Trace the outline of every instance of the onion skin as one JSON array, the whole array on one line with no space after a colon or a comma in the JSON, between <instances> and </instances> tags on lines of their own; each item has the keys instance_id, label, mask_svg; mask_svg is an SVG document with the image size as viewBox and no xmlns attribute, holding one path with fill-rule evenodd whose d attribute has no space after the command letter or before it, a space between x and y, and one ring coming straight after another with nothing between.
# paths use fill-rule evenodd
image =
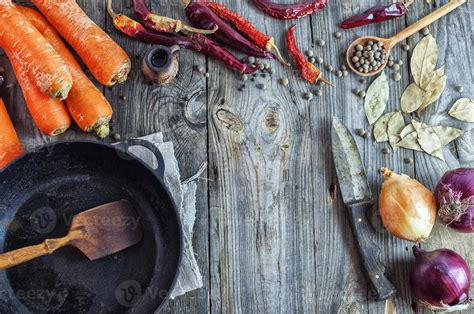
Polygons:
<instances>
[{"instance_id":1,"label":"onion skin","mask_svg":"<svg viewBox=\"0 0 474 314\"><path fill-rule=\"evenodd\" d=\"M442 177L436 188L435 193L439 210L438 213L441 222L455 230L462 233L474 233L474 168L460 168L446 172Z\"/></svg>"},{"instance_id":2,"label":"onion skin","mask_svg":"<svg viewBox=\"0 0 474 314\"><path fill-rule=\"evenodd\" d=\"M471 275L469 267L465 260L454 251L447 249L441 249L431 252L427 252L414 245L413 250L416 260L410 272L410 283L412 290L417 298L427 307L432 310L437 310L450 311L466 309L469 305L469 291L471 283Z\"/></svg>"},{"instance_id":3,"label":"onion skin","mask_svg":"<svg viewBox=\"0 0 474 314\"><path fill-rule=\"evenodd\" d=\"M383 224L388 231L399 238L417 243L425 241L430 235L435 223L437 210L436 203L433 193L416 180L404 175L397 174L386 168L381 168L381 172L385 178L379 198L379 208Z\"/></svg>"}]
</instances>

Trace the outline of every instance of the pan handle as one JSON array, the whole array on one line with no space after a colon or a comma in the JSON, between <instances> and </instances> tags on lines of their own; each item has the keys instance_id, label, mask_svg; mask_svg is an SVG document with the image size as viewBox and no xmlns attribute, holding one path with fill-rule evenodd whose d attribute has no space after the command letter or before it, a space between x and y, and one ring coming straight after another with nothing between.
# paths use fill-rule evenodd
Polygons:
<instances>
[{"instance_id":1,"label":"pan handle","mask_svg":"<svg viewBox=\"0 0 474 314\"><path fill-rule=\"evenodd\" d=\"M133 146L141 146L146 148L152 152L156 158L157 160L157 164L158 164L157 168L153 170L155 174L161 178L162 179L164 179L165 166L164 159L161 153L157 147L152 143L149 141L141 139L130 139L123 142L122 143L126 151L129 151L129 148Z\"/></svg>"}]
</instances>

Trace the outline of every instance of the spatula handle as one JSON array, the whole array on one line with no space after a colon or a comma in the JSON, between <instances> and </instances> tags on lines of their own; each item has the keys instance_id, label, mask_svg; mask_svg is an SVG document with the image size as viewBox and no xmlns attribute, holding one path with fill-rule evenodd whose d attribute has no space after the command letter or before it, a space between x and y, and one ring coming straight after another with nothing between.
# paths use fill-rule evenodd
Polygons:
<instances>
[{"instance_id":1,"label":"spatula handle","mask_svg":"<svg viewBox=\"0 0 474 314\"><path fill-rule=\"evenodd\" d=\"M65 246L69 244L69 240L66 238L61 239L47 240L40 244L26 247L22 248L12 251L0 254L0 269L6 269L26 262L42 256L50 254L61 247Z\"/></svg>"},{"instance_id":2,"label":"spatula handle","mask_svg":"<svg viewBox=\"0 0 474 314\"><path fill-rule=\"evenodd\" d=\"M369 293L371 298L381 301L387 299L397 291L385 275L386 269L384 265L380 260L380 249L374 241L375 232L367 217L367 211L370 205L364 205L357 207L349 208L351 221L352 226L363 264L367 275L367 279L373 288L374 293Z\"/></svg>"}]
</instances>

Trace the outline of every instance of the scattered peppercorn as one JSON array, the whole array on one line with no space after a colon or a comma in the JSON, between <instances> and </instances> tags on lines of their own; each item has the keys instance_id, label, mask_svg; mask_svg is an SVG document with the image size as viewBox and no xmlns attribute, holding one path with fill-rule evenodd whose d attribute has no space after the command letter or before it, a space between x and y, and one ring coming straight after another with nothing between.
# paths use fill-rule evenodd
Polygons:
<instances>
[{"instance_id":1,"label":"scattered peppercorn","mask_svg":"<svg viewBox=\"0 0 474 314\"><path fill-rule=\"evenodd\" d=\"M271 64L268 63L264 65L264 68L267 69L267 70L271 68Z\"/></svg>"},{"instance_id":2,"label":"scattered peppercorn","mask_svg":"<svg viewBox=\"0 0 474 314\"><path fill-rule=\"evenodd\" d=\"M413 163L413 159L411 158L404 158L403 161L405 164L409 164Z\"/></svg>"},{"instance_id":3,"label":"scattered peppercorn","mask_svg":"<svg viewBox=\"0 0 474 314\"><path fill-rule=\"evenodd\" d=\"M344 77L347 77L349 74L350 73L346 70L343 70L342 73Z\"/></svg>"},{"instance_id":4,"label":"scattered peppercorn","mask_svg":"<svg viewBox=\"0 0 474 314\"><path fill-rule=\"evenodd\" d=\"M366 84L367 82L367 80L365 79L360 79L359 82L363 84Z\"/></svg>"},{"instance_id":5,"label":"scattered peppercorn","mask_svg":"<svg viewBox=\"0 0 474 314\"><path fill-rule=\"evenodd\" d=\"M198 66L196 67L198 68L196 68L198 72L203 73L205 72L205 70L204 66L200 65Z\"/></svg>"},{"instance_id":6,"label":"scattered peppercorn","mask_svg":"<svg viewBox=\"0 0 474 314\"><path fill-rule=\"evenodd\" d=\"M316 58L312 57L308 60L312 63L315 63L316 62Z\"/></svg>"},{"instance_id":7,"label":"scattered peppercorn","mask_svg":"<svg viewBox=\"0 0 474 314\"><path fill-rule=\"evenodd\" d=\"M342 33L340 32L335 32L334 35L336 38L341 38L342 37Z\"/></svg>"},{"instance_id":8,"label":"scattered peppercorn","mask_svg":"<svg viewBox=\"0 0 474 314\"><path fill-rule=\"evenodd\" d=\"M112 139L115 141L120 141L121 139L121 135L119 133L115 133L112 135Z\"/></svg>"},{"instance_id":9,"label":"scattered peppercorn","mask_svg":"<svg viewBox=\"0 0 474 314\"><path fill-rule=\"evenodd\" d=\"M396 72L398 73L393 73L392 75L392 79L396 81L400 81L402 77L400 73Z\"/></svg>"},{"instance_id":10,"label":"scattered peppercorn","mask_svg":"<svg viewBox=\"0 0 474 314\"><path fill-rule=\"evenodd\" d=\"M321 97L323 93L322 94L322 90L318 90L320 89L316 90L312 93L315 93L313 94L319 97Z\"/></svg>"},{"instance_id":11,"label":"scattered peppercorn","mask_svg":"<svg viewBox=\"0 0 474 314\"><path fill-rule=\"evenodd\" d=\"M381 150L383 154L390 154L390 150L387 148L382 148L382 150Z\"/></svg>"},{"instance_id":12,"label":"scattered peppercorn","mask_svg":"<svg viewBox=\"0 0 474 314\"><path fill-rule=\"evenodd\" d=\"M313 94L309 92L305 92L303 95L303 98L307 100L311 100L313 98Z\"/></svg>"},{"instance_id":13,"label":"scattered peppercorn","mask_svg":"<svg viewBox=\"0 0 474 314\"><path fill-rule=\"evenodd\" d=\"M337 77L342 77L343 73L342 75L342 71L337 71L336 74Z\"/></svg>"},{"instance_id":14,"label":"scattered peppercorn","mask_svg":"<svg viewBox=\"0 0 474 314\"><path fill-rule=\"evenodd\" d=\"M394 62L392 61L388 61L387 65L390 69L391 68L394 66Z\"/></svg>"},{"instance_id":15,"label":"scattered peppercorn","mask_svg":"<svg viewBox=\"0 0 474 314\"><path fill-rule=\"evenodd\" d=\"M461 92L465 91L464 90L464 87L460 85L456 86L456 91Z\"/></svg>"},{"instance_id":16,"label":"scattered peppercorn","mask_svg":"<svg viewBox=\"0 0 474 314\"><path fill-rule=\"evenodd\" d=\"M366 92L361 90L356 94L360 97L363 98L366 96Z\"/></svg>"},{"instance_id":17,"label":"scattered peppercorn","mask_svg":"<svg viewBox=\"0 0 474 314\"><path fill-rule=\"evenodd\" d=\"M318 64L322 64L324 61L322 57L318 57L317 56L316 61Z\"/></svg>"},{"instance_id":18,"label":"scattered peppercorn","mask_svg":"<svg viewBox=\"0 0 474 314\"><path fill-rule=\"evenodd\" d=\"M402 50L407 51L411 50L410 49L410 46L408 44L404 44L401 46Z\"/></svg>"},{"instance_id":19,"label":"scattered peppercorn","mask_svg":"<svg viewBox=\"0 0 474 314\"><path fill-rule=\"evenodd\" d=\"M242 74L241 77L242 82L243 81L247 81L248 79L248 75L246 74Z\"/></svg>"},{"instance_id":20,"label":"scattered peppercorn","mask_svg":"<svg viewBox=\"0 0 474 314\"><path fill-rule=\"evenodd\" d=\"M344 65L342 65L341 68L341 70L347 70L347 67Z\"/></svg>"},{"instance_id":21,"label":"scattered peppercorn","mask_svg":"<svg viewBox=\"0 0 474 314\"><path fill-rule=\"evenodd\" d=\"M314 53L312 50L308 50L307 49L306 54L308 57L311 57L315 54Z\"/></svg>"},{"instance_id":22,"label":"scattered peppercorn","mask_svg":"<svg viewBox=\"0 0 474 314\"><path fill-rule=\"evenodd\" d=\"M251 56L247 58L247 62L250 64L254 64L256 62L256 58L252 56Z\"/></svg>"},{"instance_id":23,"label":"scattered peppercorn","mask_svg":"<svg viewBox=\"0 0 474 314\"><path fill-rule=\"evenodd\" d=\"M392 68L394 71L399 71L400 69L400 65L398 64L394 64Z\"/></svg>"},{"instance_id":24,"label":"scattered peppercorn","mask_svg":"<svg viewBox=\"0 0 474 314\"><path fill-rule=\"evenodd\" d=\"M261 90L266 90L267 86L265 84L261 83L259 84L257 84L257 88Z\"/></svg>"},{"instance_id":25,"label":"scattered peppercorn","mask_svg":"<svg viewBox=\"0 0 474 314\"><path fill-rule=\"evenodd\" d=\"M326 65L326 70L332 72L334 69L332 65Z\"/></svg>"},{"instance_id":26,"label":"scattered peppercorn","mask_svg":"<svg viewBox=\"0 0 474 314\"><path fill-rule=\"evenodd\" d=\"M398 60L397 63L400 67L401 66L404 64L403 60Z\"/></svg>"},{"instance_id":27,"label":"scattered peppercorn","mask_svg":"<svg viewBox=\"0 0 474 314\"><path fill-rule=\"evenodd\" d=\"M359 128L360 129L356 129L356 134L359 136L364 137L367 132L363 129Z\"/></svg>"},{"instance_id":28,"label":"scattered peppercorn","mask_svg":"<svg viewBox=\"0 0 474 314\"><path fill-rule=\"evenodd\" d=\"M123 100L127 100L127 97L125 96L120 96L120 99Z\"/></svg>"},{"instance_id":29,"label":"scattered peppercorn","mask_svg":"<svg viewBox=\"0 0 474 314\"><path fill-rule=\"evenodd\" d=\"M325 46L325 41L321 39L318 39L316 42L317 45L321 47Z\"/></svg>"},{"instance_id":30,"label":"scattered peppercorn","mask_svg":"<svg viewBox=\"0 0 474 314\"><path fill-rule=\"evenodd\" d=\"M205 73L205 77L208 78L210 77L210 74L209 73Z\"/></svg>"},{"instance_id":31,"label":"scattered peppercorn","mask_svg":"<svg viewBox=\"0 0 474 314\"><path fill-rule=\"evenodd\" d=\"M258 67L259 70L264 70L265 69L265 65L263 64L259 64Z\"/></svg>"},{"instance_id":32,"label":"scattered peppercorn","mask_svg":"<svg viewBox=\"0 0 474 314\"><path fill-rule=\"evenodd\" d=\"M284 86L287 86L289 83L289 79L285 77L280 79L280 84Z\"/></svg>"},{"instance_id":33,"label":"scattered peppercorn","mask_svg":"<svg viewBox=\"0 0 474 314\"><path fill-rule=\"evenodd\" d=\"M430 32L429 28L426 27L424 28L420 31L423 36L426 36L431 33Z\"/></svg>"}]
</instances>

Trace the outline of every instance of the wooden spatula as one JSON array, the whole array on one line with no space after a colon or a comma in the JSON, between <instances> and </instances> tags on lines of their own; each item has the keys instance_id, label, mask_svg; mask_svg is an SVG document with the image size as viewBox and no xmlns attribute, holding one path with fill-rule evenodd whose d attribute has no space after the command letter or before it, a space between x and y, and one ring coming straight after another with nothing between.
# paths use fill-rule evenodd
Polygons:
<instances>
[{"instance_id":1,"label":"wooden spatula","mask_svg":"<svg viewBox=\"0 0 474 314\"><path fill-rule=\"evenodd\" d=\"M6 269L23 263L44 255L50 254L62 247L70 245L75 247L81 251L91 260L95 260L115 253L125 249L139 242L142 237L142 231L139 217L136 212L128 201L122 200L121 201L113 202L85 211L74 216L68 233L65 237L57 239L49 239L40 244L26 247L5 253L0 254L0 269Z\"/></svg>"}]
</instances>

